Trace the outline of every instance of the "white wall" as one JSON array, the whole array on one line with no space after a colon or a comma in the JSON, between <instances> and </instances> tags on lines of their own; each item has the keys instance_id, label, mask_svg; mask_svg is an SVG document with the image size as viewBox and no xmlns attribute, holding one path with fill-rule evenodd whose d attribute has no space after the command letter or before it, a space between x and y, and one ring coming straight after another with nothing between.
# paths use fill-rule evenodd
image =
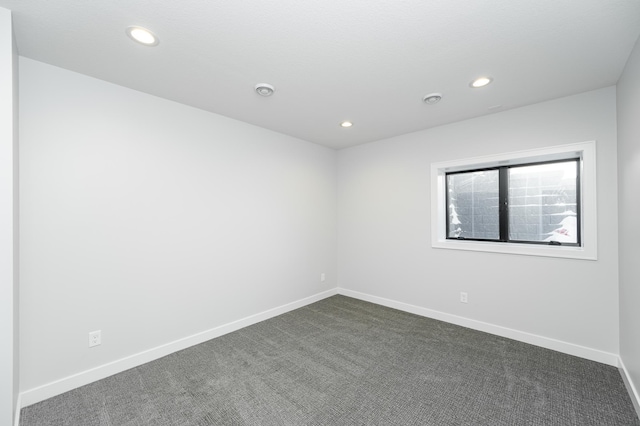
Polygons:
<instances>
[{"instance_id":1,"label":"white wall","mask_svg":"<svg viewBox=\"0 0 640 426\"><path fill-rule=\"evenodd\" d=\"M12 31L12 19L10 11L0 7L0 424L5 425L13 424L14 412L17 404L19 380L18 327L18 256L17 241L18 229L17 198L18 194L17 133L17 57Z\"/></svg>"},{"instance_id":2,"label":"white wall","mask_svg":"<svg viewBox=\"0 0 640 426\"><path fill-rule=\"evenodd\" d=\"M617 86L618 142L619 216L619 226L620 230L619 243L620 260L619 264L620 278L620 356L636 390L636 402L640 403L640 399L637 392L640 387L640 305L640 265L637 245L640 240L640 223L639 219L640 203L638 185L640 179L640 39L634 49ZM635 408L640 412L640 405Z\"/></svg>"},{"instance_id":3,"label":"white wall","mask_svg":"<svg viewBox=\"0 0 640 426\"><path fill-rule=\"evenodd\" d=\"M338 153L339 211L339 287L443 313L452 318L460 317L542 337L549 342L559 341L575 347L578 354L584 346L593 359L603 359L615 364L618 351L618 333L616 131L615 87L599 90L495 114L342 150ZM598 261L576 260L439 249L431 248L430 222L430 163L586 141L597 140ZM468 292L469 304L459 303L460 291Z\"/></svg>"},{"instance_id":4,"label":"white wall","mask_svg":"<svg viewBox=\"0 0 640 426\"><path fill-rule=\"evenodd\" d=\"M30 60L20 58L21 122L21 389L25 391L106 363L336 287L335 258L336 234L335 151L260 128ZM102 330L102 346L88 349L88 332ZM327 281L320 283L320 273L327 273Z\"/></svg>"}]
</instances>

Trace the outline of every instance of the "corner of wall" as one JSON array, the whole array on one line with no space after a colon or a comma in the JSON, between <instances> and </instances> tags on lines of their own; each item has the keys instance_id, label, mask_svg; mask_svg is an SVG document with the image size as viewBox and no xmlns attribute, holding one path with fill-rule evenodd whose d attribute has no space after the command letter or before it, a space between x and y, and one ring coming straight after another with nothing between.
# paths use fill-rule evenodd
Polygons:
<instances>
[{"instance_id":1,"label":"corner of wall","mask_svg":"<svg viewBox=\"0 0 640 426\"><path fill-rule=\"evenodd\" d=\"M638 338L637 325L640 320L640 313L637 308L640 303L640 290L637 285L640 275L640 266L636 260L637 243L634 237L640 230L640 225L636 218L640 203L637 197L636 181L640 178L640 166L637 160L640 156L640 149L637 143L640 133L640 126L637 119L640 109L640 38L630 55L616 87L617 103L618 186L619 260L618 264L620 363L621 373L637 412L640 418L640 395L636 386L640 386L640 338Z\"/></svg>"},{"instance_id":2,"label":"corner of wall","mask_svg":"<svg viewBox=\"0 0 640 426\"><path fill-rule=\"evenodd\" d=\"M0 321L0 391L0 423L12 424L18 415L16 412L19 401L18 396L19 387L18 356L17 344L18 340L17 308L18 279L16 274L18 247L16 205L18 187L16 166L17 158L17 77L16 72L17 52L12 23L12 13L9 9L0 8L0 130L0 184L0 242L0 310L3 314L3 321Z\"/></svg>"},{"instance_id":3,"label":"corner of wall","mask_svg":"<svg viewBox=\"0 0 640 426\"><path fill-rule=\"evenodd\" d=\"M640 394L633 383L628 371L622 359L623 358L619 358L618 368L626 388L630 396L630 398L634 406L636 413L640 419Z\"/></svg>"}]
</instances>

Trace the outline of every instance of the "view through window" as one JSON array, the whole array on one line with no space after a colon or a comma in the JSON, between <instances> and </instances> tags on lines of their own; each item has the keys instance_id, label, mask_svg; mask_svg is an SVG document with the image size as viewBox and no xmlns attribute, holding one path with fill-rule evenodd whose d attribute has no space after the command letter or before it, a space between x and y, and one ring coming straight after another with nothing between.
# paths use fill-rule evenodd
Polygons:
<instances>
[{"instance_id":1,"label":"view through window","mask_svg":"<svg viewBox=\"0 0 640 426\"><path fill-rule=\"evenodd\" d=\"M579 158L560 161L507 166L476 170L461 171L446 174L447 238L521 243L567 245L580 246L580 241Z\"/></svg>"}]
</instances>

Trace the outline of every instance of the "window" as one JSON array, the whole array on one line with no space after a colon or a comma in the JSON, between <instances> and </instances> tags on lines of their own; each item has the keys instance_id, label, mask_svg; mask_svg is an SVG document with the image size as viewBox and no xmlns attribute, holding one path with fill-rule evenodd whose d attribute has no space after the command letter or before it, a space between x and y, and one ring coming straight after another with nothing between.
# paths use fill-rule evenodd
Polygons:
<instances>
[{"instance_id":1,"label":"window","mask_svg":"<svg viewBox=\"0 0 640 426\"><path fill-rule=\"evenodd\" d=\"M444 248L585 259L596 259L595 141L536 150L442 163L432 164L432 247Z\"/></svg>"},{"instance_id":2,"label":"window","mask_svg":"<svg viewBox=\"0 0 640 426\"><path fill-rule=\"evenodd\" d=\"M537 163L488 169L446 173L447 239L466 239L520 243L566 245L580 246L579 172L580 158L563 161Z\"/></svg>"}]
</instances>

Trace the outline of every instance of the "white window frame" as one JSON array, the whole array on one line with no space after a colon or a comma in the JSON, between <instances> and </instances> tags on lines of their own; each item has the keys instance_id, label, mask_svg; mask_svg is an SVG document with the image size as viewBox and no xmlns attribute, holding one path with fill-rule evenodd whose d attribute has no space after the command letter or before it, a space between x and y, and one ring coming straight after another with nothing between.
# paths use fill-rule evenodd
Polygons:
<instances>
[{"instance_id":1,"label":"white window frame","mask_svg":"<svg viewBox=\"0 0 640 426\"><path fill-rule=\"evenodd\" d=\"M435 163L431 163L431 236L433 248L476 251L589 260L597 260L597 227L596 178L596 141L589 141L579 143L466 159ZM580 157L580 185L581 247L478 241L446 239L446 224L447 216L446 210L445 173L492 167L569 159Z\"/></svg>"}]
</instances>

